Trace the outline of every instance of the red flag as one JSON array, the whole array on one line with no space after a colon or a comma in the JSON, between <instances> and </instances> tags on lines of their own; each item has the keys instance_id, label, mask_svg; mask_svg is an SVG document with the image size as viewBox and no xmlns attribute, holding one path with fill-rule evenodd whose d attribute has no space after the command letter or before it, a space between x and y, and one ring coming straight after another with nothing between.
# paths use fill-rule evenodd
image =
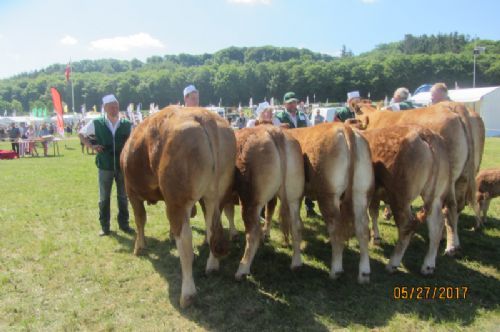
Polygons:
<instances>
[{"instance_id":1,"label":"red flag","mask_svg":"<svg viewBox=\"0 0 500 332\"><path fill-rule=\"evenodd\" d=\"M51 91L54 108L56 112L57 116L57 127L58 131L61 136L64 136L64 126L63 113L63 109L60 95L56 88L55 87L51 87Z\"/></svg>"},{"instance_id":2,"label":"red flag","mask_svg":"<svg viewBox=\"0 0 500 332\"><path fill-rule=\"evenodd\" d=\"M68 63L66 68L65 73L66 80L68 83L70 79L71 69L71 63Z\"/></svg>"}]
</instances>

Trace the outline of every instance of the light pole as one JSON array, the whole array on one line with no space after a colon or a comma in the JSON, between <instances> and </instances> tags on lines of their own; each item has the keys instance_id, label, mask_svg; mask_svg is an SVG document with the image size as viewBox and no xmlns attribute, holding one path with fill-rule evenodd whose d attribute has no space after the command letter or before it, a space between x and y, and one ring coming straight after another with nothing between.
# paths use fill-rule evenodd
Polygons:
<instances>
[{"instance_id":1,"label":"light pole","mask_svg":"<svg viewBox=\"0 0 500 332\"><path fill-rule=\"evenodd\" d=\"M473 52L473 88L475 88L476 78L476 56L483 53L484 52L486 48L485 47L477 46L475 46Z\"/></svg>"}]
</instances>

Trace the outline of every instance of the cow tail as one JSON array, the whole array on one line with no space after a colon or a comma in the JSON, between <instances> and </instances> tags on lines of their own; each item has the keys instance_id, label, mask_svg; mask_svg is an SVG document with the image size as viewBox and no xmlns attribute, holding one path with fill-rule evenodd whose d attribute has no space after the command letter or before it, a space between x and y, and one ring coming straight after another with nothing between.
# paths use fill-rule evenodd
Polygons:
<instances>
[{"instance_id":1,"label":"cow tail","mask_svg":"<svg viewBox=\"0 0 500 332\"><path fill-rule=\"evenodd\" d=\"M436 148L439 148L440 144L439 140L429 129L422 128L419 132L419 137L428 148L432 155L432 168L430 177L430 182L426 182L426 186L430 186L432 188L431 197L435 197L436 193L436 189L438 178L442 175L440 171L440 159L442 156L438 153L442 151L436 151ZM431 210L432 206L431 207L432 202L424 202L424 205L421 209L416 215L414 219L418 224L425 222L429 211Z\"/></svg>"},{"instance_id":2,"label":"cow tail","mask_svg":"<svg viewBox=\"0 0 500 332\"><path fill-rule=\"evenodd\" d=\"M217 199L214 210L211 226L210 248L215 257L221 257L226 255L229 251L229 244L224 235L221 219L221 202L223 198L222 195L226 193L220 193L219 182L216 180L215 189ZM207 123L200 123L206 135L213 161L212 172L218 176L220 173L219 154L214 150L214 145L218 147L220 139L219 134L219 128L213 120ZM206 126L211 126L216 135L212 136L207 131Z\"/></svg>"},{"instance_id":3,"label":"cow tail","mask_svg":"<svg viewBox=\"0 0 500 332\"><path fill-rule=\"evenodd\" d=\"M468 203L472 206L474 206L474 199L476 190L475 175L476 175L475 168L475 151L473 139L472 135L471 120L467 110L459 109L457 111L458 105L455 105L455 107L452 111L458 115L459 115L463 128L466 134L466 137L468 149L468 155L466 163L465 168L462 174L466 179L466 191L464 199L465 199L464 205ZM460 210L464 207L459 207Z\"/></svg>"},{"instance_id":4,"label":"cow tail","mask_svg":"<svg viewBox=\"0 0 500 332\"><path fill-rule=\"evenodd\" d=\"M274 130L268 131L279 153L280 162L282 178L281 184L280 211L280 224L281 228L285 241L285 243L289 243L289 237L291 232L291 228L290 219L291 218L287 195L286 181L287 169L287 155L285 149L285 138L284 133L280 130Z\"/></svg>"},{"instance_id":5,"label":"cow tail","mask_svg":"<svg viewBox=\"0 0 500 332\"><path fill-rule=\"evenodd\" d=\"M347 125L344 125L344 134L349 151L349 159L348 180L348 184L341 205L341 220L345 220L350 222L353 221L354 217L353 202L352 204L353 196L354 173L355 169L357 160L356 155L356 140L355 135L351 127Z\"/></svg>"}]
</instances>

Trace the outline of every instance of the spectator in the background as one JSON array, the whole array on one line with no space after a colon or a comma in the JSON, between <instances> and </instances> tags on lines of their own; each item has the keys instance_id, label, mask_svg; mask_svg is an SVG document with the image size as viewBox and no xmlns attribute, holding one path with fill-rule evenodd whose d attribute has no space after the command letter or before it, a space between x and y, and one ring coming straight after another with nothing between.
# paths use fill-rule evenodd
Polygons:
<instances>
[{"instance_id":1,"label":"spectator in the background","mask_svg":"<svg viewBox=\"0 0 500 332\"><path fill-rule=\"evenodd\" d=\"M26 123L22 122L20 125L20 128L19 128L22 140L23 139L27 139L27 137L26 133L28 128L27 129Z\"/></svg>"},{"instance_id":2,"label":"spectator in the background","mask_svg":"<svg viewBox=\"0 0 500 332\"><path fill-rule=\"evenodd\" d=\"M47 157L48 155L48 144L47 137L45 136L49 136L52 135L49 130L46 123L42 123L39 135L42 139L42 144L44 151L44 156Z\"/></svg>"},{"instance_id":3,"label":"spectator in the background","mask_svg":"<svg viewBox=\"0 0 500 332\"><path fill-rule=\"evenodd\" d=\"M193 85L188 85L183 91L185 108L186 107L198 107L199 105L199 93L195 86Z\"/></svg>"},{"instance_id":4,"label":"spectator in the background","mask_svg":"<svg viewBox=\"0 0 500 332\"><path fill-rule=\"evenodd\" d=\"M317 125L323 123L325 121L324 117L320 114L320 110L319 108L316 112L316 114L314 120L314 124Z\"/></svg>"},{"instance_id":5,"label":"spectator in the background","mask_svg":"<svg viewBox=\"0 0 500 332\"><path fill-rule=\"evenodd\" d=\"M14 150L19 157L19 142L18 142L21 137L20 129L15 126L17 125L13 122L8 132L10 143L11 141L11 145L13 152Z\"/></svg>"},{"instance_id":6,"label":"spectator in the background","mask_svg":"<svg viewBox=\"0 0 500 332\"><path fill-rule=\"evenodd\" d=\"M262 102L264 103L260 103L256 111L257 117L257 119L248 120L247 127L253 127L264 124L270 124L275 126L279 126L282 124L281 123L278 119L273 116L273 108L266 102Z\"/></svg>"},{"instance_id":7,"label":"spectator in the background","mask_svg":"<svg viewBox=\"0 0 500 332\"><path fill-rule=\"evenodd\" d=\"M236 121L237 128L240 129L245 128L247 124L247 118L245 116L243 111L241 110L240 109L239 115Z\"/></svg>"},{"instance_id":8,"label":"spectator in the background","mask_svg":"<svg viewBox=\"0 0 500 332\"><path fill-rule=\"evenodd\" d=\"M450 99L448 95L448 89L445 83L437 83L432 86L432 87L430 91L431 92L431 96L432 104L436 104L443 101L450 101Z\"/></svg>"},{"instance_id":9,"label":"spectator in the background","mask_svg":"<svg viewBox=\"0 0 500 332\"><path fill-rule=\"evenodd\" d=\"M415 108L415 107L412 102L408 99L410 95L410 93L408 89L404 87L401 87L394 91L393 99L391 103L387 108L387 110L398 111L402 110L406 110Z\"/></svg>"},{"instance_id":10,"label":"spectator in the background","mask_svg":"<svg viewBox=\"0 0 500 332\"><path fill-rule=\"evenodd\" d=\"M336 111L335 121L339 122L344 122L349 119L354 119L355 117L355 112L351 105L352 103L356 103L360 101L360 96L359 91L352 91L347 94L347 101L346 106L345 106L341 108Z\"/></svg>"},{"instance_id":11,"label":"spectator in the background","mask_svg":"<svg viewBox=\"0 0 500 332\"><path fill-rule=\"evenodd\" d=\"M298 100L294 92L287 92L284 96L283 100L286 111L279 112L276 116L282 124L287 124L291 128L295 128L308 127L311 125L307 116L303 112L299 111L297 106L298 104Z\"/></svg>"},{"instance_id":12,"label":"spectator in the background","mask_svg":"<svg viewBox=\"0 0 500 332\"><path fill-rule=\"evenodd\" d=\"M50 123L48 128L49 132L50 135L54 135L55 131L55 127L53 123Z\"/></svg>"},{"instance_id":13,"label":"spectator in the background","mask_svg":"<svg viewBox=\"0 0 500 332\"><path fill-rule=\"evenodd\" d=\"M39 155L37 150L35 141L37 136L36 133L36 131L33 125L29 125L26 132L26 136L29 141L29 145L28 150L29 148L29 152L33 157L36 152L36 154L37 158Z\"/></svg>"}]
</instances>

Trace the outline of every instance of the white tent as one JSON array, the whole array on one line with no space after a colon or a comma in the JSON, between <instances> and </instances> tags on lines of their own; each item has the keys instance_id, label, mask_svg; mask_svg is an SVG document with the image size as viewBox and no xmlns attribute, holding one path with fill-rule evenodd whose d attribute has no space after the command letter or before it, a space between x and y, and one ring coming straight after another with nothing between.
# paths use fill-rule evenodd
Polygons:
<instances>
[{"instance_id":1,"label":"white tent","mask_svg":"<svg viewBox=\"0 0 500 332\"><path fill-rule=\"evenodd\" d=\"M8 125L13 122L18 123L35 124L39 124L47 121L46 120L46 119L41 117L25 116L14 116L16 117L10 116L12 117L0 117L0 125Z\"/></svg>"},{"instance_id":2,"label":"white tent","mask_svg":"<svg viewBox=\"0 0 500 332\"><path fill-rule=\"evenodd\" d=\"M465 103L467 107L479 113L485 124L487 137L494 136L500 136L500 87L495 87L449 90L449 96L451 100ZM423 105L429 105L431 102L431 96L430 92L422 92L412 97L411 100L415 103Z\"/></svg>"},{"instance_id":3,"label":"white tent","mask_svg":"<svg viewBox=\"0 0 500 332\"><path fill-rule=\"evenodd\" d=\"M77 123L81 118L82 117L81 114L64 114L63 117L64 123L70 122ZM57 116L53 116L52 118L51 116L51 122L54 122L54 124L57 120Z\"/></svg>"}]
</instances>

